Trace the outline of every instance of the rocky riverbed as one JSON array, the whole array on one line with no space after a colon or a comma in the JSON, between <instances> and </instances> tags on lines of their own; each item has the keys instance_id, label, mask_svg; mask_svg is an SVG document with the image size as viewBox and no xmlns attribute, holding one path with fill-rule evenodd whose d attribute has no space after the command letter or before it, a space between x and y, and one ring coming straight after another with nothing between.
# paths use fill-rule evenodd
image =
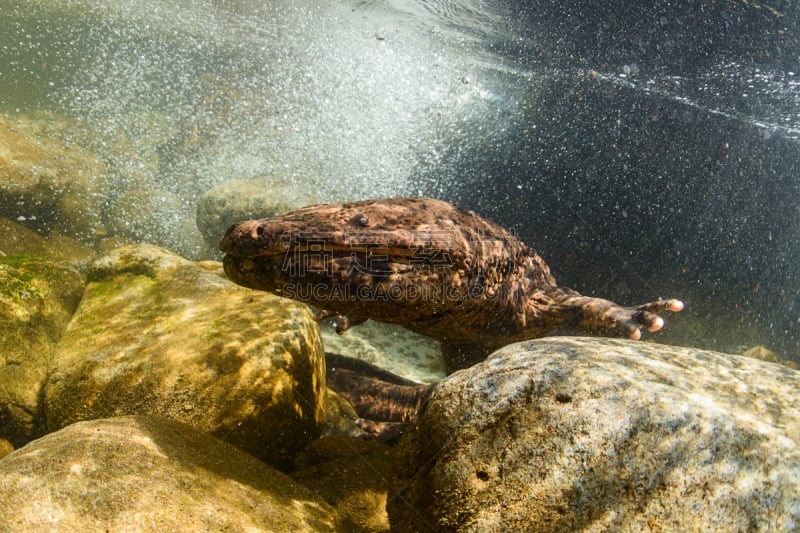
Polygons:
<instances>
[{"instance_id":1,"label":"rocky riverbed","mask_svg":"<svg viewBox=\"0 0 800 533\"><path fill-rule=\"evenodd\" d=\"M744 346L748 357L660 344L584 338L548 338L504 347L482 363L444 378L436 343L396 327L368 323L338 337L328 325L316 323L306 305L237 286L226 279L210 248L229 221L291 209L299 198L272 180L233 182L209 190L198 203L198 221L149 218L150 202L170 202L171 195L143 187L136 193L112 193L105 163L83 148L60 141L53 132L70 126L66 119L0 119L0 213L0 269L0 522L13 530L136 530L204 528L210 530L387 531L528 530L793 530L800 524L798 372L763 346ZM360 439L354 409L326 386L325 350L359 357L417 381L438 385L396 448ZM704 327L723 332L726 324L710 321Z\"/></svg>"},{"instance_id":2,"label":"rocky riverbed","mask_svg":"<svg viewBox=\"0 0 800 533\"><path fill-rule=\"evenodd\" d=\"M326 386L322 335L307 306L271 295L244 289L225 279L217 261L193 262L153 245L130 244L100 254L80 243L45 239L11 221L5 221L2 259L3 358L0 367L0 451L0 520L19 531L48 527L63 530L183 528L332 531L410 531L504 530L509 527L536 530L644 529L735 530L744 523L757 530L791 529L800 524L800 480L798 373L789 367L742 356L640 342L578 338L549 338L508 346L478 365L444 378L396 448L354 438L353 412ZM430 363L421 358L420 375L430 372ZM423 346L422 340L407 340L403 346Z\"/></svg>"}]
</instances>

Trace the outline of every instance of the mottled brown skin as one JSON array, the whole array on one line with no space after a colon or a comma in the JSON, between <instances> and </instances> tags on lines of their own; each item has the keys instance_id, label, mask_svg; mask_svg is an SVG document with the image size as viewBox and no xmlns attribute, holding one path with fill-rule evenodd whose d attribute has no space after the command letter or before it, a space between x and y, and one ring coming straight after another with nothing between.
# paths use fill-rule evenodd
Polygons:
<instances>
[{"instance_id":1,"label":"mottled brown skin","mask_svg":"<svg viewBox=\"0 0 800 533\"><path fill-rule=\"evenodd\" d=\"M603 299L583 296L573 290L558 286L542 258L504 229L470 211L439 200L423 198L393 198L337 204L314 205L272 218L242 222L229 228L220 243L226 275L237 284L310 303L322 309L320 316L339 315L339 330L365 319L396 323L440 341L448 373L483 360L491 352L509 343L565 331L639 339L642 327L655 331L664 324L656 314L664 310L679 311L683 304L676 300L663 300L627 308Z\"/></svg>"},{"instance_id":2,"label":"mottled brown skin","mask_svg":"<svg viewBox=\"0 0 800 533\"><path fill-rule=\"evenodd\" d=\"M326 378L327 386L335 391L350 403L360 418L357 423L363 432L362 437L366 439L376 439L387 444L395 444L402 434L407 424L416 414L432 392L433 386L416 383L359 359L326 352Z\"/></svg>"}]
</instances>

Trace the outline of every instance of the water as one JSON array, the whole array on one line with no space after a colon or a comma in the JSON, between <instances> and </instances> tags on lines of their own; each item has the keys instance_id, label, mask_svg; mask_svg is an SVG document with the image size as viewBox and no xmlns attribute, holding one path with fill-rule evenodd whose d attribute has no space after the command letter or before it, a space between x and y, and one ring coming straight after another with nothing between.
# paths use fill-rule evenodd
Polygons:
<instances>
[{"instance_id":1,"label":"water","mask_svg":"<svg viewBox=\"0 0 800 533\"><path fill-rule=\"evenodd\" d=\"M92 151L106 162L113 182L103 215L114 232L115 201L132 191L153 191L149 209L164 231L141 236L191 255L197 248L165 237L171 227L192 225L198 197L225 180L276 176L324 201L421 194L453 200L512 228L548 260L558 280L583 292L632 303L666 295L687 299L687 310L664 340L728 350L761 343L790 358L800 353L800 187L800 73L796 7L788 3L661 6L577 2L557 5L474 0L386 2L123 1L0 1L0 110L14 117L45 111L77 119L77 125L53 133Z\"/></svg>"},{"instance_id":2,"label":"water","mask_svg":"<svg viewBox=\"0 0 800 533\"><path fill-rule=\"evenodd\" d=\"M331 4L322 9L317 3L186 2L178 7L159 2L117 3L69 2L59 8L16 7L20 20L6 19L8 81L17 87L18 100L37 92L41 100L21 101L6 97L4 108L49 106L89 121L92 127L104 132L134 128L149 113L158 113L170 149L151 180L188 198L227 178L247 178L274 172L310 178L324 198L351 198L368 189L379 196L410 190L408 179L416 163L418 146L429 145L435 132L450 128L453 115L464 119L495 98L491 88L483 86L475 59L464 53L456 62L448 48L471 49L467 38L443 30L413 13L382 5L379 12L368 4ZM44 55L40 69L24 62Z\"/></svg>"}]
</instances>

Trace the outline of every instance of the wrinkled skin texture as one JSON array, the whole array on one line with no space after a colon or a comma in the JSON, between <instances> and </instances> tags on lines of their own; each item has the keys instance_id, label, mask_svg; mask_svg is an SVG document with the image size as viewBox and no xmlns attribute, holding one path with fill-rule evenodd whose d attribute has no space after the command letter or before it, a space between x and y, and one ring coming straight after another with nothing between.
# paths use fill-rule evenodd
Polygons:
<instances>
[{"instance_id":1,"label":"wrinkled skin texture","mask_svg":"<svg viewBox=\"0 0 800 533\"><path fill-rule=\"evenodd\" d=\"M363 432L360 436L368 440L375 439L390 445L395 444L404 431L407 424L417 413L432 391L434 386L416 383L360 359L326 352L326 381L329 388L335 391L350 403L360 418L356 422Z\"/></svg>"},{"instance_id":2,"label":"wrinkled skin texture","mask_svg":"<svg viewBox=\"0 0 800 533\"><path fill-rule=\"evenodd\" d=\"M504 229L470 211L439 200L423 198L393 198L337 204L314 205L272 218L242 222L229 228L219 245L224 254L224 269L229 278L240 285L304 301L321 309L319 316L339 316L338 332L365 319L399 324L440 341L448 373L483 360L491 352L507 344L563 331L640 339L642 327L654 332L664 326L659 311L679 311L684 306L679 300L663 300L627 308L603 299L583 296L570 289L558 286L542 258Z\"/></svg>"}]
</instances>

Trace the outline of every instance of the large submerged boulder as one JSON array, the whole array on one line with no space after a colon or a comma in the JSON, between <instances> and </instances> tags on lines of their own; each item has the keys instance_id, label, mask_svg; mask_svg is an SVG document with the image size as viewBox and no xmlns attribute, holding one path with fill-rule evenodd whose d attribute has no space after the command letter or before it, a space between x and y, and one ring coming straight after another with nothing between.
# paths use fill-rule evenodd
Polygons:
<instances>
[{"instance_id":1,"label":"large submerged boulder","mask_svg":"<svg viewBox=\"0 0 800 533\"><path fill-rule=\"evenodd\" d=\"M128 416L77 423L33 442L0 460L0 521L4 531L304 531L312 532L353 530L352 526L318 496L287 476L267 466L237 448L184 424L157 417Z\"/></svg>"},{"instance_id":2,"label":"large submerged boulder","mask_svg":"<svg viewBox=\"0 0 800 533\"><path fill-rule=\"evenodd\" d=\"M306 306L265 293L243 289L222 277L220 263L194 263L152 245L133 245L117 249L93 262L83 298L55 353L44 393L46 423L51 432L78 421L130 414L156 414L184 422L246 450L270 464L286 468L293 454L319 435L325 417L324 356L317 326Z\"/></svg>"},{"instance_id":3,"label":"large submerged boulder","mask_svg":"<svg viewBox=\"0 0 800 533\"><path fill-rule=\"evenodd\" d=\"M796 370L736 355L628 341L575 338L551 338L509 345L476 366L451 375L436 388L427 405L402 439L388 501L389 523L399 531L671 531L796 530L800 522L800 398Z\"/></svg>"}]
</instances>

